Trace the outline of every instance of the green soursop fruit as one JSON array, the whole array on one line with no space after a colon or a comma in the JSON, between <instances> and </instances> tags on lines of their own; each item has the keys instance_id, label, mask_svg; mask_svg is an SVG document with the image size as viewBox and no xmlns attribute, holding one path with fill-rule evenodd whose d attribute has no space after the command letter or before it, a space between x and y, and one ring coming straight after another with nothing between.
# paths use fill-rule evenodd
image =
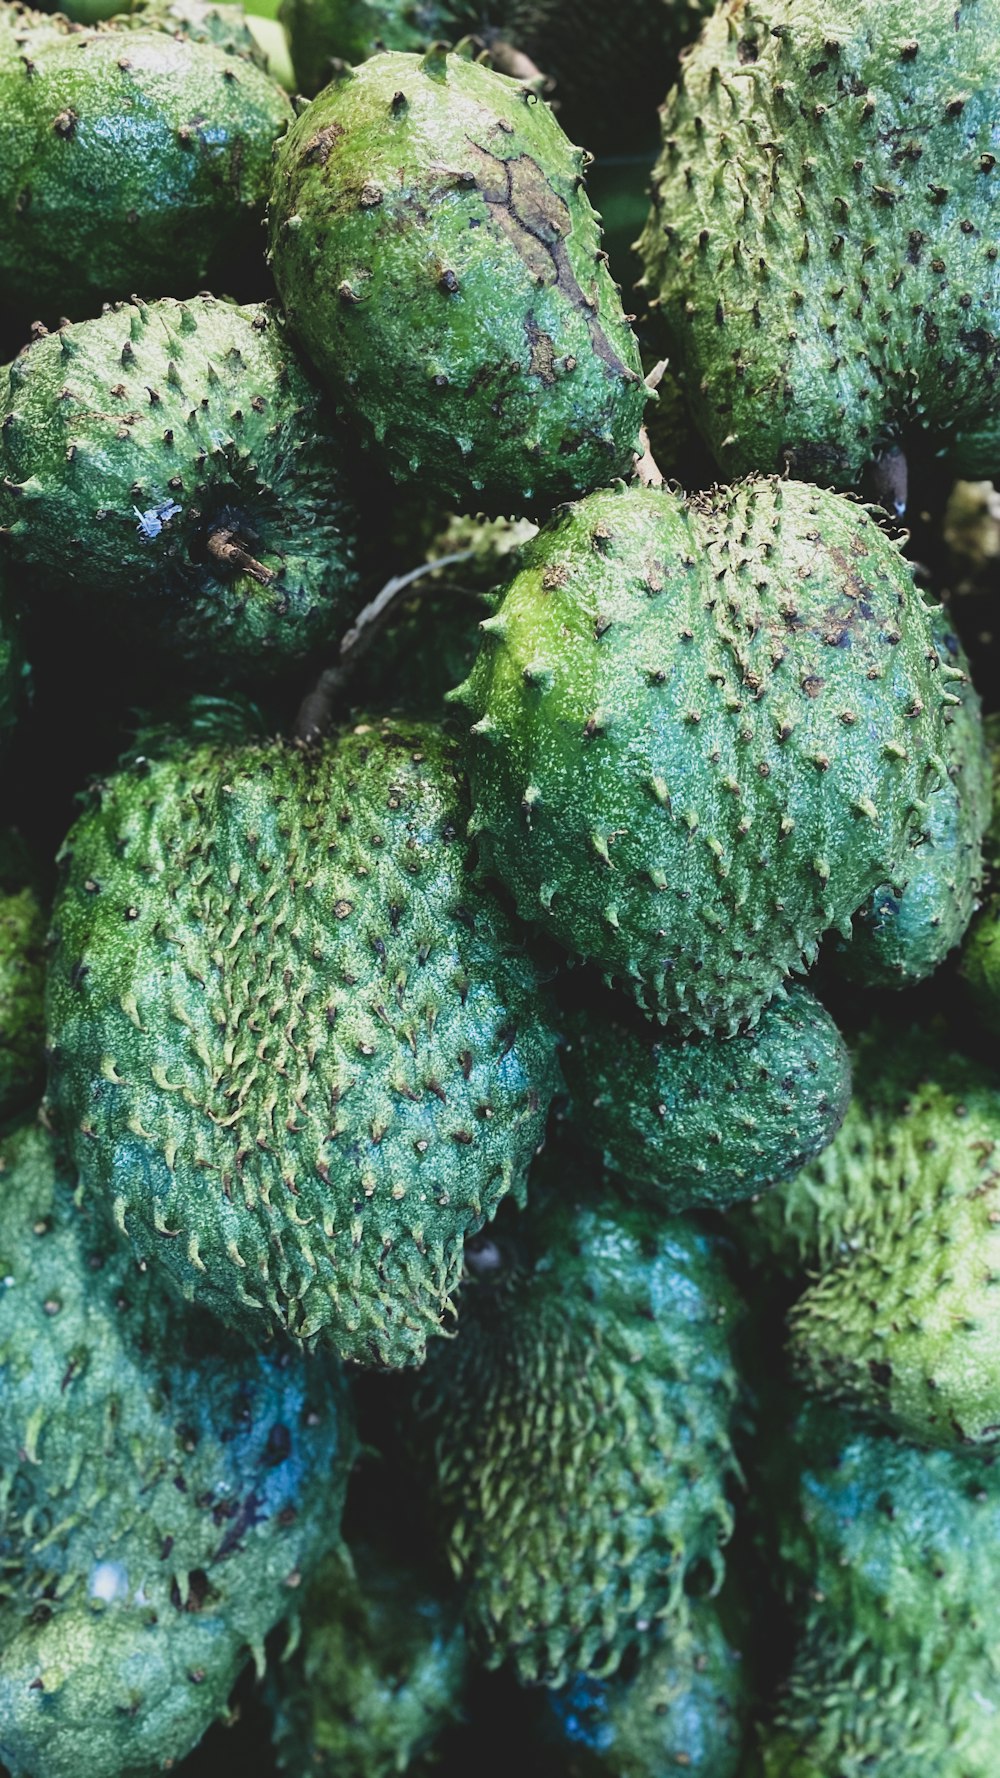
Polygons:
<instances>
[{"instance_id":1,"label":"green soursop fruit","mask_svg":"<svg viewBox=\"0 0 1000 1778\"><path fill-rule=\"evenodd\" d=\"M765 1197L754 1213L755 1239L768 1245L784 1270L812 1280L790 1313L791 1351L797 1373L808 1386L876 1417L908 1438L924 1444L994 1444L1000 1435L1000 1210L995 1155L1000 1139L1000 1089L992 1072L950 1051L940 1032L903 1034L877 1027L856 1048L854 1100L835 1142L796 1179Z\"/></svg>"},{"instance_id":2,"label":"green soursop fruit","mask_svg":"<svg viewBox=\"0 0 1000 1778\"><path fill-rule=\"evenodd\" d=\"M395 1778L432 1747L446 1727L461 1716L470 1664L467 1641L456 1600L444 1598L419 1575L372 1546L356 1543L330 1557L307 1597L302 1614L301 1639L288 1658L271 1667L268 1696L275 1718L274 1739L279 1768L298 1778L305 1772L324 1778Z\"/></svg>"},{"instance_id":3,"label":"green soursop fruit","mask_svg":"<svg viewBox=\"0 0 1000 1778\"><path fill-rule=\"evenodd\" d=\"M652 211L641 244L647 293L697 419L725 476L790 466L794 474L850 488L886 446L910 439L950 455L959 474L988 477L1000 464L1000 265L996 240L1000 182L995 137L1000 0L955 7L952 0L832 0L822 7L795 0L724 0L704 30L662 112L663 152L654 174Z\"/></svg>"},{"instance_id":4,"label":"green soursop fruit","mask_svg":"<svg viewBox=\"0 0 1000 1778\"><path fill-rule=\"evenodd\" d=\"M419 52L442 40L453 42L484 29L489 12L498 13L503 9L486 7L477 0L281 0L277 14L287 30L295 69L301 92L313 97L339 73L339 63L358 63L380 50Z\"/></svg>"},{"instance_id":5,"label":"green soursop fruit","mask_svg":"<svg viewBox=\"0 0 1000 1778\"><path fill-rule=\"evenodd\" d=\"M425 57L380 54L337 80L297 119L278 153L269 217L273 272L288 317L329 386L394 477L415 481L459 508L521 513L572 496L631 470L646 394L636 345L602 256L598 224L583 188L584 153L571 147L546 106L518 82L438 48Z\"/></svg>"},{"instance_id":6,"label":"green soursop fruit","mask_svg":"<svg viewBox=\"0 0 1000 1778\"><path fill-rule=\"evenodd\" d=\"M935 649L932 616L913 583L912 570L864 509L845 499L799 483L763 479L686 498L663 490L618 486L558 512L538 536L485 632L484 649L459 697L474 719L467 748L477 831L486 860L507 883L521 914L629 989L644 1009L683 1032L734 1032L756 1018L789 972L812 962L824 931L850 932L850 918L880 884L895 879L926 819L927 799L946 779L946 718L965 676Z\"/></svg>"},{"instance_id":7,"label":"green soursop fruit","mask_svg":"<svg viewBox=\"0 0 1000 1778\"><path fill-rule=\"evenodd\" d=\"M555 1044L535 968L502 908L472 876L463 835L468 806L450 743L430 725L361 726L311 752L280 744L208 747L133 767L100 785L65 846L49 979L50 1090L88 1194L104 1201L142 1259L180 1291L261 1341L277 1326L369 1365L421 1363L428 1337L439 1332L461 1274L464 1238L479 1229L509 1191L519 1196L556 1084Z\"/></svg>"},{"instance_id":8,"label":"green soursop fruit","mask_svg":"<svg viewBox=\"0 0 1000 1778\"><path fill-rule=\"evenodd\" d=\"M33 860L21 837L13 829L0 830L0 1119L4 1119L24 1105L40 1082L44 1066L44 946L48 922L35 879Z\"/></svg>"},{"instance_id":9,"label":"green soursop fruit","mask_svg":"<svg viewBox=\"0 0 1000 1778\"><path fill-rule=\"evenodd\" d=\"M577 1674L610 1675L630 1648L649 1641L662 1624L683 1621L686 1580L722 1582L722 1549L734 1522L726 1490L735 1470L729 1427L739 1386L730 1349L738 1305L709 1238L683 1219L656 1221L610 1194L577 1199L557 1156L533 1186L532 1212L471 1244L457 1338L434 1348L414 1390L414 1445L431 1470L431 1491L454 1570L468 1584L467 1619L488 1666L510 1660L521 1681L559 1686Z\"/></svg>"},{"instance_id":10,"label":"green soursop fruit","mask_svg":"<svg viewBox=\"0 0 1000 1778\"><path fill-rule=\"evenodd\" d=\"M960 961L960 971L980 1018L994 1032L1000 1032L1000 715L987 718L985 725L992 767L990 788L992 813L986 837L985 851L988 869L988 890L982 907L971 925Z\"/></svg>"},{"instance_id":11,"label":"green soursop fruit","mask_svg":"<svg viewBox=\"0 0 1000 1778\"><path fill-rule=\"evenodd\" d=\"M267 60L250 28L244 8L230 0L217 4L212 0L148 0L134 10L120 10L120 1L109 21L115 29L158 29L191 41L210 43L221 49L267 67Z\"/></svg>"},{"instance_id":12,"label":"green soursop fruit","mask_svg":"<svg viewBox=\"0 0 1000 1778\"><path fill-rule=\"evenodd\" d=\"M762 1736L766 1778L996 1778L998 1746L1000 1612L995 1568L1000 1526L1000 1477L995 1464L946 1451L926 1452L859 1430L840 1416L814 1406L800 1417L791 1451L783 1441L770 1452L771 1485L784 1496L777 1544L801 1632L792 1670L779 1700L776 1720Z\"/></svg>"},{"instance_id":13,"label":"green soursop fruit","mask_svg":"<svg viewBox=\"0 0 1000 1778\"><path fill-rule=\"evenodd\" d=\"M234 1681L251 1653L262 1665L264 1636L296 1605L299 1590L336 1542L353 1439L347 1390L338 1369L280 1347L262 1357L200 1315L180 1313L118 1243L112 1244L75 1202L72 1178L58 1171L50 1137L36 1125L9 1136L0 1157L0 1559L4 1577L0 1616L0 1759L14 1778L128 1778L166 1769L186 1754L225 1707Z\"/></svg>"},{"instance_id":14,"label":"green soursop fruit","mask_svg":"<svg viewBox=\"0 0 1000 1778\"><path fill-rule=\"evenodd\" d=\"M124 625L145 648L183 661L216 683L220 676L279 669L301 658L338 631L360 599L354 567L356 520L329 414L271 308L263 304L242 308L203 295L186 301L133 302L35 339L0 376L0 509L9 553L44 586L71 591L120 631Z\"/></svg>"},{"instance_id":15,"label":"green soursop fruit","mask_svg":"<svg viewBox=\"0 0 1000 1778\"><path fill-rule=\"evenodd\" d=\"M656 1035L654 1027L612 1014L595 1017L593 1002L562 1021L568 1041L561 1059L571 1096L573 1129L602 1154L606 1166L624 1178L647 1202L670 1214L695 1206L723 1208L793 1174L829 1144L843 1120L851 1095L851 1069L846 1047L831 1017L807 989L796 984L767 1005L756 1027L734 1037L672 1042Z\"/></svg>"},{"instance_id":16,"label":"green soursop fruit","mask_svg":"<svg viewBox=\"0 0 1000 1778\"><path fill-rule=\"evenodd\" d=\"M52 25L18 47L15 32L0 31L0 303L51 322L67 314L74 320L96 312L104 300L126 298L137 289L143 297L181 296L219 280L228 291L239 285L257 259L260 222L274 144L294 115L287 96L262 70L213 46L150 30L130 32L126 46L116 31L64 32Z\"/></svg>"}]
</instances>

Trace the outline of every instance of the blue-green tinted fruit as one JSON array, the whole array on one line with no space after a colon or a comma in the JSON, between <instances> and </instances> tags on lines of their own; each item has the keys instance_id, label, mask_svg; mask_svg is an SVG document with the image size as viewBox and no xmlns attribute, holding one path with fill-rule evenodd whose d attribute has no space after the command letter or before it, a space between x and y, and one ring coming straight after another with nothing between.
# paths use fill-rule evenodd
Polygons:
<instances>
[{"instance_id":1,"label":"blue-green tinted fruit","mask_svg":"<svg viewBox=\"0 0 1000 1778\"><path fill-rule=\"evenodd\" d=\"M648 300L663 321L668 351L723 474L779 470L850 488L880 449L897 440L950 454L960 474L990 476L1000 465L1000 270L996 242L1000 179L996 149L998 0L954 7L953 0L834 0L823 6L796 0L727 0L707 24L662 112L663 152L653 177L653 207L641 244Z\"/></svg>"},{"instance_id":2,"label":"blue-green tinted fruit","mask_svg":"<svg viewBox=\"0 0 1000 1778\"><path fill-rule=\"evenodd\" d=\"M4 1281L0 1302L0 1543L0 1759L14 1778L119 1778L168 1769L188 1752L225 1707L234 1681L251 1654L262 1663L264 1637L292 1608L323 1557L336 1544L347 1469L355 1451L349 1403L339 1370L282 1347L263 1358L201 1317L184 1313L76 1206L72 1176L59 1173L48 1134L28 1125L7 1140L0 1156L0 1257Z\"/></svg>"},{"instance_id":3,"label":"blue-green tinted fruit","mask_svg":"<svg viewBox=\"0 0 1000 1778\"><path fill-rule=\"evenodd\" d=\"M520 913L628 989L648 1012L682 1032L734 1032L758 1016L788 973L812 962L826 930L850 931L850 918L880 884L894 879L927 818L927 799L946 779L946 720L965 678L935 648L932 618L898 549L859 505L804 484L761 479L691 497L621 485L558 512L539 534L494 617L484 623L484 649L459 697L472 721L467 747L476 830L486 859L514 895Z\"/></svg>"},{"instance_id":4,"label":"blue-green tinted fruit","mask_svg":"<svg viewBox=\"0 0 1000 1778\"><path fill-rule=\"evenodd\" d=\"M361 726L313 752L274 743L210 746L139 764L100 785L65 845L48 988L52 1099L89 1195L101 1199L156 1276L262 1341L277 1327L369 1365L421 1363L428 1337L439 1333L461 1274L464 1238L479 1229L509 1191L519 1196L556 1084L555 1042L537 972L502 907L471 875L464 833L469 809L451 745L432 725Z\"/></svg>"},{"instance_id":5,"label":"blue-green tinted fruit","mask_svg":"<svg viewBox=\"0 0 1000 1778\"><path fill-rule=\"evenodd\" d=\"M735 1470L729 1428L738 1387L730 1346L739 1307L708 1237L680 1218L656 1223L644 1209L623 1206L614 1193L578 1199L557 1155L533 1184L533 1209L494 1237L489 1230L470 1251L471 1280L463 1292L457 1338L434 1348L416 1385L414 1443L430 1466L432 1496L454 1570L468 1585L467 1615L478 1649L490 1667L509 1660L522 1682L560 1686L576 1674L610 1676L630 1647L651 1642L660 1627L684 1620L688 1576L721 1584L722 1554L734 1522L726 1487Z\"/></svg>"},{"instance_id":6,"label":"blue-green tinted fruit","mask_svg":"<svg viewBox=\"0 0 1000 1778\"><path fill-rule=\"evenodd\" d=\"M960 971L976 1010L986 1026L995 1032L1000 1032L1000 719L995 715L986 719L985 729L989 746L991 771L990 777L991 817L986 836L987 888L983 905L970 927L960 961Z\"/></svg>"},{"instance_id":7,"label":"blue-green tinted fruit","mask_svg":"<svg viewBox=\"0 0 1000 1778\"><path fill-rule=\"evenodd\" d=\"M43 1071L44 1017L44 947L47 919L34 877L33 862L20 836L12 830L0 830L0 1120L21 1108L38 1085Z\"/></svg>"},{"instance_id":8,"label":"blue-green tinted fruit","mask_svg":"<svg viewBox=\"0 0 1000 1778\"><path fill-rule=\"evenodd\" d=\"M272 267L287 316L326 382L391 474L430 488L460 509L518 513L554 504L631 471L646 394L637 349L601 251L599 225L583 190L584 153L570 145L547 107L518 82L438 48L427 55L380 54L337 80L306 109L280 146L269 213Z\"/></svg>"},{"instance_id":9,"label":"blue-green tinted fruit","mask_svg":"<svg viewBox=\"0 0 1000 1778\"><path fill-rule=\"evenodd\" d=\"M730 1038L710 1037L683 1042L657 1038L652 1029L583 1010L562 1021L568 1041L562 1057L575 1129L645 1201L670 1214L694 1206L726 1207L798 1171L833 1139L851 1100L851 1070L847 1049L834 1022L808 989L796 984L769 1003L753 1030Z\"/></svg>"},{"instance_id":10,"label":"blue-green tinted fruit","mask_svg":"<svg viewBox=\"0 0 1000 1778\"><path fill-rule=\"evenodd\" d=\"M354 562L357 521L330 415L271 307L241 308L201 295L186 301L133 302L33 340L0 376L0 508L8 550L42 588L69 591L120 632L124 626L150 654L173 656L210 679L286 667L337 632L360 600Z\"/></svg>"},{"instance_id":11,"label":"blue-green tinted fruit","mask_svg":"<svg viewBox=\"0 0 1000 1778\"><path fill-rule=\"evenodd\" d=\"M74 320L96 312L104 300L124 299L137 290L147 298L188 295L215 282L230 291L259 253L260 222L274 144L293 118L289 99L261 69L208 43L196 43L159 31L135 30L124 44L119 33L102 30L67 33L47 24L26 47L17 45L14 33L0 31L0 302L51 322L67 314Z\"/></svg>"},{"instance_id":12,"label":"blue-green tinted fruit","mask_svg":"<svg viewBox=\"0 0 1000 1778\"><path fill-rule=\"evenodd\" d=\"M302 1612L301 1638L288 1658L272 1665L268 1691L274 1718L274 1741L279 1767L297 1777L306 1772L324 1778L394 1778L434 1745L445 1728L460 1717L471 1663L457 1600L443 1597L417 1573L371 1545L353 1543L330 1558L309 1593Z\"/></svg>"}]
</instances>

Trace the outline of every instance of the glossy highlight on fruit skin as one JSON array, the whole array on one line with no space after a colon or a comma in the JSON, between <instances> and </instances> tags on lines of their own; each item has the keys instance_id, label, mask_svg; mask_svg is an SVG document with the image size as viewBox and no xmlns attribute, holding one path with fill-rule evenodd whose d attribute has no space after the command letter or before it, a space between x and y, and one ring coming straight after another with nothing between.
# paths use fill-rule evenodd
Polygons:
<instances>
[{"instance_id":1,"label":"glossy highlight on fruit skin","mask_svg":"<svg viewBox=\"0 0 1000 1778\"><path fill-rule=\"evenodd\" d=\"M468 809L452 746L431 724L361 725L313 751L279 743L209 746L138 765L100 785L63 849L63 881L54 912L48 1004L51 1106L79 1165L85 1195L100 1200L158 1279L263 1343L278 1329L372 1367L417 1365L451 1313L466 1236L478 1230L509 1192L518 1198L557 1083L556 1042L538 972L495 897L472 877L464 834Z\"/></svg>"},{"instance_id":2,"label":"glossy highlight on fruit skin","mask_svg":"<svg viewBox=\"0 0 1000 1778\"><path fill-rule=\"evenodd\" d=\"M759 479L690 496L620 485L557 512L525 552L525 564L483 629L484 645L469 680L454 695L470 725L466 745L476 834L487 864L505 882L521 914L628 990L645 1010L678 1033L731 1033L754 1022L788 974L810 964L831 927L849 934L851 916L900 866L925 819L928 798L946 779L946 721L965 676L935 649L931 615L899 550L857 503L800 483Z\"/></svg>"},{"instance_id":3,"label":"glossy highlight on fruit skin","mask_svg":"<svg viewBox=\"0 0 1000 1778\"><path fill-rule=\"evenodd\" d=\"M598 223L584 191L585 154L568 143L548 109L527 87L439 47L425 55L382 54L339 76L299 117L279 149L269 211L272 270L289 322L353 425L396 479L427 487L459 509L523 515L630 472L646 396L636 344L602 255Z\"/></svg>"}]
</instances>

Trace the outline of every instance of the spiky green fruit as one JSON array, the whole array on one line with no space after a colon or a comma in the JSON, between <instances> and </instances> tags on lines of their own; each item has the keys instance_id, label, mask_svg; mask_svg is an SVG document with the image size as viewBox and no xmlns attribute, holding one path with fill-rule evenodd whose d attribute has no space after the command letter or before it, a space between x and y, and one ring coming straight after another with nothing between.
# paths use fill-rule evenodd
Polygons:
<instances>
[{"instance_id":1,"label":"spiky green fruit","mask_svg":"<svg viewBox=\"0 0 1000 1778\"><path fill-rule=\"evenodd\" d=\"M202 1317L183 1313L75 1203L73 1179L57 1169L51 1138L38 1126L25 1126L8 1140L0 1156L0 1256L5 1283L0 1298L0 1563L0 1758L14 1778L113 1778L165 1769L186 1754L225 1707L234 1681L251 1653L261 1662L264 1636L296 1604L298 1589L337 1540L347 1470L354 1451L348 1396L339 1370L283 1348L261 1357Z\"/></svg>"},{"instance_id":2,"label":"spiky green fruit","mask_svg":"<svg viewBox=\"0 0 1000 1778\"><path fill-rule=\"evenodd\" d=\"M306 1771L322 1778L394 1778L434 1745L445 1728L460 1717L471 1663L457 1600L441 1597L414 1568L407 1569L372 1546L354 1543L329 1559L307 1598L303 1612L300 1641L290 1656L272 1667L269 1688L278 1766L295 1777Z\"/></svg>"},{"instance_id":3,"label":"spiky green fruit","mask_svg":"<svg viewBox=\"0 0 1000 1778\"><path fill-rule=\"evenodd\" d=\"M997 1760L1000 1683L996 1653L1000 1632L995 1565L1000 1526L1000 1490L996 1466L948 1452L926 1452L859 1430L828 1410L811 1408L799 1418L791 1448L782 1440L769 1452L769 1488L783 1496L778 1545L800 1634L792 1672L779 1698L776 1720L762 1734L765 1778L994 1778Z\"/></svg>"},{"instance_id":4,"label":"spiky green fruit","mask_svg":"<svg viewBox=\"0 0 1000 1778\"><path fill-rule=\"evenodd\" d=\"M451 743L430 725L361 726L313 752L278 743L201 748L126 771L100 786L65 846L49 979L50 1091L88 1192L105 1202L141 1257L166 1281L260 1341L276 1326L367 1364L398 1366L422 1361L428 1336L439 1333L462 1269L463 1243L524 1180L556 1083L555 1043L535 968L499 903L473 879L462 834L468 810Z\"/></svg>"},{"instance_id":5,"label":"spiky green fruit","mask_svg":"<svg viewBox=\"0 0 1000 1778\"><path fill-rule=\"evenodd\" d=\"M313 97L336 76L339 63L358 63L380 50L419 52L442 40L454 42L481 29L486 16L480 0L281 0L278 14L288 33L292 57L301 91Z\"/></svg>"},{"instance_id":6,"label":"spiky green fruit","mask_svg":"<svg viewBox=\"0 0 1000 1778\"><path fill-rule=\"evenodd\" d=\"M755 1233L792 1275L812 1279L790 1314L791 1350L796 1371L810 1387L875 1416L909 1438L924 1444L994 1444L1000 1434L1000 1213L994 1153L1000 1140L1000 1090L991 1071L950 1050L941 1033L902 1035L880 1028L868 1035L855 1052L855 1097L835 1143L795 1179L767 1196L754 1212Z\"/></svg>"},{"instance_id":7,"label":"spiky green fruit","mask_svg":"<svg viewBox=\"0 0 1000 1778\"><path fill-rule=\"evenodd\" d=\"M596 1189L588 1197L556 1157L533 1185L532 1211L472 1246L457 1338L434 1349L414 1391L414 1442L430 1465L433 1500L454 1570L468 1585L467 1618L488 1666L509 1660L522 1681L559 1686L576 1674L610 1675L628 1650L684 1615L686 1578L694 1571L720 1585L723 1545L733 1529L727 1486L735 1470L729 1428L738 1386L730 1345L738 1305L708 1236L681 1219L652 1222L648 1214Z\"/></svg>"},{"instance_id":8,"label":"spiky green fruit","mask_svg":"<svg viewBox=\"0 0 1000 1778\"><path fill-rule=\"evenodd\" d=\"M28 849L14 830L0 830L0 1120L8 1117L28 1100L43 1072L44 1015L44 949L47 921Z\"/></svg>"},{"instance_id":9,"label":"spiky green fruit","mask_svg":"<svg viewBox=\"0 0 1000 1778\"><path fill-rule=\"evenodd\" d=\"M561 1058L572 1099L574 1128L647 1202L670 1214L696 1206L723 1208L795 1173L829 1144L843 1120L851 1096L851 1069L846 1046L830 1016L807 989L797 984L767 1005L756 1028L734 1037L675 1042L656 1036L648 1025L595 1015L592 1004L562 1020L568 1041Z\"/></svg>"},{"instance_id":10,"label":"spiky green fruit","mask_svg":"<svg viewBox=\"0 0 1000 1778\"><path fill-rule=\"evenodd\" d=\"M117 29L158 29L191 41L208 43L267 68L267 60L250 28L244 7L230 0L149 0L132 10L121 7L120 0L106 0L115 8L108 21ZM74 11L81 0L69 0Z\"/></svg>"},{"instance_id":11,"label":"spiky green fruit","mask_svg":"<svg viewBox=\"0 0 1000 1778\"><path fill-rule=\"evenodd\" d=\"M68 589L147 648L179 659L212 678L281 667L306 655L345 623L359 595L354 567L356 516L324 402L269 305L243 308L200 295L185 302L131 303L33 340L0 376L0 510L9 553L49 589Z\"/></svg>"},{"instance_id":12,"label":"spiky green fruit","mask_svg":"<svg viewBox=\"0 0 1000 1778\"><path fill-rule=\"evenodd\" d=\"M485 632L483 651L459 696L474 720L467 746L477 832L487 861L506 882L522 914L626 987L649 1013L683 1032L732 1032L757 1018L788 973L812 961L825 931L843 929L881 883L895 878L926 818L926 800L946 779L946 721L963 675L935 649L932 621L905 560L862 507L804 484L763 479L690 497L622 485L562 510L539 534Z\"/></svg>"},{"instance_id":13,"label":"spiky green fruit","mask_svg":"<svg viewBox=\"0 0 1000 1778\"><path fill-rule=\"evenodd\" d=\"M217 281L230 291L259 252L258 235L274 143L292 120L288 97L262 70L214 46L138 29L123 43L118 33L98 29L67 34L54 28L33 34L28 50L16 48L15 33L0 32L0 302L51 322L66 314L75 319L94 313L104 300L125 299L133 292L184 297Z\"/></svg>"},{"instance_id":14,"label":"spiky green fruit","mask_svg":"<svg viewBox=\"0 0 1000 1778\"><path fill-rule=\"evenodd\" d=\"M654 174L652 211L641 244L646 288L699 424L725 476L791 466L792 473L843 487L855 486L872 458L896 439L949 453L961 474L990 476L1000 463L1000 263L995 238L1000 175L996 146L998 0L955 8L951 0L833 0L822 8L791 0L730 0L716 8L662 112L663 152Z\"/></svg>"},{"instance_id":15,"label":"spiky green fruit","mask_svg":"<svg viewBox=\"0 0 1000 1778\"><path fill-rule=\"evenodd\" d=\"M458 508L521 513L578 494L631 469L646 394L636 345L601 253L599 227L583 188L584 153L571 147L548 108L518 82L437 47L424 57L381 54L334 81L297 120L278 152L269 216L272 267L287 315L324 378L392 474L426 485Z\"/></svg>"},{"instance_id":16,"label":"spiky green fruit","mask_svg":"<svg viewBox=\"0 0 1000 1778\"><path fill-rule=\"evenodd\" d=\"M985 725L990 754L991 817L986 835L985 850L988 873L988 890L982 907L971 926L961 956L960 971L979 1015L992 1032L1000 1032L1000 716L988 717Z\"/></svg>"}]
</instances>

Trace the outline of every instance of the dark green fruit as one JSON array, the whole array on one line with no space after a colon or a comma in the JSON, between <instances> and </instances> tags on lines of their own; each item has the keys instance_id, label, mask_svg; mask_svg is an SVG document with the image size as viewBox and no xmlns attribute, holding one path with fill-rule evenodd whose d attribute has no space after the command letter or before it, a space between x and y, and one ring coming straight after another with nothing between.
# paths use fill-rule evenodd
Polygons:
<instances>
[{"instance_id":1,"label":"dark green fruit","mask_svg":"<svg viewBox=\"0 0 1000 1778\"><path fill-rule=\"evenodd\" d=\"M288 33L293 62L301 91L312 97L336 75L338 62L358 63L380 50L419 52L444 39L453 43L484 26L486 14L478 0L281 0L278 14ZM489 9L499 15L503 7Z\"/></svg>"},{"instance_id":2,"label":"dark green fruit","mask_svg":"<svg viewBox=\"0 0 1000 1778\"><path fill-rule=\"evenodd\" d=\"M987 719L986 728L991 758L990 784L992 815L986 837L985 850L988 873L984 904L971 925L962 953L960 971L980 1018L994 1032L1000 1032L1000 717L995 715Z\"/></svg>"}]
</instances>

